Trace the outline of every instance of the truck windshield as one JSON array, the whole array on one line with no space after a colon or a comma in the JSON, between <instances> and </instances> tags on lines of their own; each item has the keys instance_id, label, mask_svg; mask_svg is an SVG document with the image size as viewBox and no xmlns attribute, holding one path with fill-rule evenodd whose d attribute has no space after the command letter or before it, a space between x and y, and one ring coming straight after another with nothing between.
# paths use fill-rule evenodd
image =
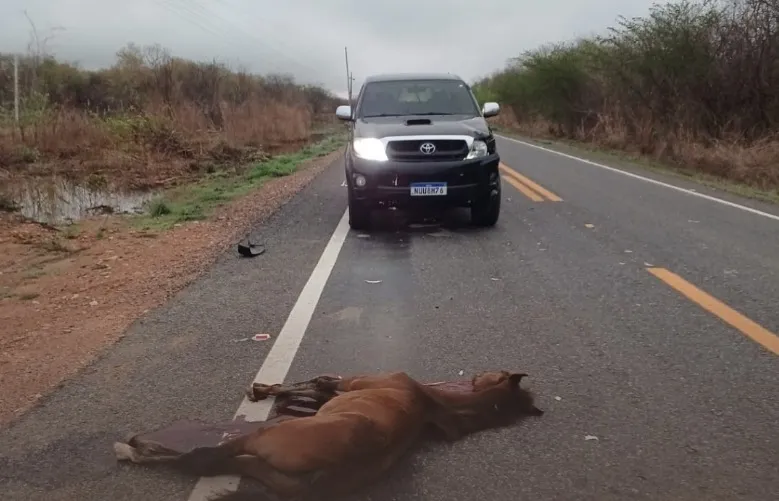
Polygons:
<instances>
[{"instance_id":1,"label":"truck windshield","mask_svg":"<svg viewBox=\"0 0 779 501\"><path fill-rule=\"evenodd\" d=\"M465 82L454 80L414 80L412 81L392 81L367 83L363 90L363 95L358 113L361 118L392 116L421 115L456 115L479 116L480 112Z\"/></svg>"}]
</instances>

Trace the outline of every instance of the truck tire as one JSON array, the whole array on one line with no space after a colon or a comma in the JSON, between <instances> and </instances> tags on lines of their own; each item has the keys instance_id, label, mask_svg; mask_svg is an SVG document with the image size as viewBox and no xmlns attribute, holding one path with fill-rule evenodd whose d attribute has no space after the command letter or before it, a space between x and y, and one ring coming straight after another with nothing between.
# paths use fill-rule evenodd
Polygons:
<instances>
[{"instance_id":1,"label":"truck tire","mask_svg":"<svg viewBox=\"0 0 779 501\"><path fill-rule=\"evenodd\" d=\"M369 230L371 213L369 209L362 203L353 197L351 191L349 193L348 205L349 215L349 224L352 229L357 230Z\"/></svg>"},{"instance_id":2,"label":"truck tire","mask_svg":"<svg viewBox=\"0 0 779 501\"><path fill-rule=\"evenodd\" d=\"M491 227L495 225L499 218L501 206L501 198L500 193L496 196L487 196L477 201L474 201L471 207L471 221L473 225L480 227Z\"/></svg>"}]
</instances>

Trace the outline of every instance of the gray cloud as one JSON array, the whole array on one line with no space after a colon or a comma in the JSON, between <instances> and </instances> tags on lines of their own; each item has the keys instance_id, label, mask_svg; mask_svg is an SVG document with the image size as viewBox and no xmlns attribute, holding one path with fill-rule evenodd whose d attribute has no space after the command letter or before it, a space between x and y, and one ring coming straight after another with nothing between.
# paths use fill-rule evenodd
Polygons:
<instances>
[{"instance_id":1,"label":"gray cloud","mask_svg":"<svg viewBox=\"0 0 779 501\"><path fill-rule=\"evenodd\" d=\"M601 0L597 3L574 0L548 0L529 2L514 0L271 0L3 0L0 4L0 51L23 51L30 39L30 27L23 13L24 8L36 24L41 39L53 34L46 47L60 58L79 62L88 69L112 64L116 51L130 41L143 45L159 43L179 56L201 60L215 58L234 65L241 64L253 71L291 73L301 82L320 83L339 93L346 88L343 48L347 44L356 87L367 74L400 71L450 71L470 80L502 67L508 59L541 44L601 32L621 15L628 17L646 14L654 0ZM58 26L65 30L51 31Z\"/></svg>"}]
</instances>

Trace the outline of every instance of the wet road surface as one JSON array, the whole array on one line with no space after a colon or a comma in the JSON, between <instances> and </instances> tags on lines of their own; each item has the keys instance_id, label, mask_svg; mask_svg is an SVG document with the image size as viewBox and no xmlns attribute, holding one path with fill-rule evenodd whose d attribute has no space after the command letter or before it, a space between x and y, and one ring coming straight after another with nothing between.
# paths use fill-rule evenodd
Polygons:
<instances>
[{"instance_id":1,"label":"wet road surface","mask_svg":"<svg viewBox=\"0 0 779 501\"><path fill-rule=\"evenodd\" d=\"M205 484L167 471L116 464L110 444L128 433L163 426L177 419L225 420L240 408L258 417L263 411L242 404L242 391L257 373L300 380L323 372L344 374L404 370L422 380L456 379L488 368L518 369L531 374L528 384L547 413L513 428L480 433L453 444L425 444L379 484L358 499L391 500L761 500L779 499L779 385L777 337L779 326L779 220L776 209L708 191L700 186L643 173L641 179L502 138L498 143L504 164L503 211L497 227L483 231L468 227L466 212L449 214L441 225L401 227L386 217L370 235L346 230L342 165L336 163L252 235L269 250L251 261L226 253L211 270L165 305L136 322L116 347L0 435L0 490L3 500L124 500L198 501ZM755 209L757 213L694 195L707 194ZM273 334L267 342L240 341L256 333ZM696 192L681 191L646 180L657 180Z\"/></svg>"}]
</instances>

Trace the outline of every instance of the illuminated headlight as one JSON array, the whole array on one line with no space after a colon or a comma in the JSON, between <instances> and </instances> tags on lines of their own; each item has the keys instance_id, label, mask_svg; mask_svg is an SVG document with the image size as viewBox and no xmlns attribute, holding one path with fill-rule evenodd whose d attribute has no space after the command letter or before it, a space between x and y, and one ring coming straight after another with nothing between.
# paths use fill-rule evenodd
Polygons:
<instances>
[{"instance_id":1,"label":"illuminated headlight","mask_svg":"<svg viewBox=\"0 0 779 501\"><path fill-rule=\"evenodd\" d=\"M355 154L362 159L376 161L387 161L388 159L383 143L379 139L373 138L359 138L354 140L353 145Z\"/></svg>"},{"instance_id":2,"label":"illuminated headlight","mask_svg":"<svg viewBox=\"0 0 779 501\"><path fill-rule=\"evenodd\" d=\"M474 140L469 153L465 159L472 159L484 157L488 156L488 150L487 145L484 141L478 140Z\"/></svg>"}]
</instances>

